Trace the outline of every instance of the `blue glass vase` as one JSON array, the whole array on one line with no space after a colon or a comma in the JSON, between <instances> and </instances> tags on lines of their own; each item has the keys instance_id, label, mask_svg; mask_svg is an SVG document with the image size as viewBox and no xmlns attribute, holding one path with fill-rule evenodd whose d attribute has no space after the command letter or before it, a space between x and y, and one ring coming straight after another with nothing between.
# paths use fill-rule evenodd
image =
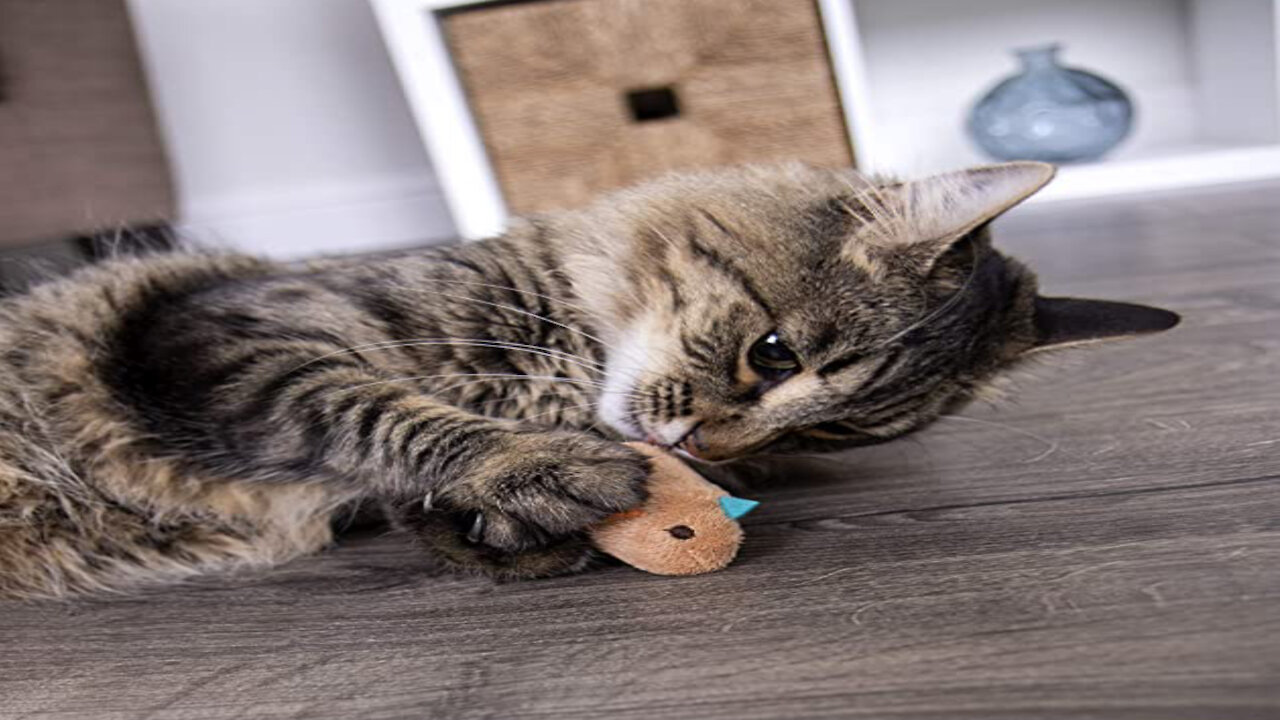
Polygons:
<instances>
[{"instance_id":1,"label":"blue glass vase","mask_svg":"<svg viewBox=\"0 0 1280 720\"><path fill-rule=\"evenodd\" d=\"M1001 160L1037 160L1059 163L1086 161L1099 158L1126 137L1132 127L1133 106L1126 94L1114 84L1089 72L1062 66L1058 61L1059 44L1015 50L1022 65L1021 72L1002 81L978 101L968 117L968 131L978 146L992 157Z\"/></svg>"}]
</instances>

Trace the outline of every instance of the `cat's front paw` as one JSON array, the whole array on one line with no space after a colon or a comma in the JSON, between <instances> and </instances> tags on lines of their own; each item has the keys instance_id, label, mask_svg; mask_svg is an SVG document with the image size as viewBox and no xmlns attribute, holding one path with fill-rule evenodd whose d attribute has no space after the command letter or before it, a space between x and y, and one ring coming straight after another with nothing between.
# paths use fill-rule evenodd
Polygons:
<instances>
[{"instance_id":1,"label":"cat's front paw","mask_svg":"<svg viewBox=\"0 0 1280 720\"><path fill-rule=\"evenodd\" d=\"M512 434L499 449L476 464L470 472L440 487L425 503L418 522L418 536L453 566L503 576L533 577L567 572L584 566L590 551L583 532L609 515L643 504L651 460L624 445L570 432Z\"/></svg>"},{"instance_id":2,"label":"cat's front paw","mask_svg":"<svg viewBox=\"0 0 1280 720\"><path fill-rule=\"evenodd\" d=\"M449 572L481 575L500 580L531 579L573 573L586 568L597 555L585 535L575 534L537 548L514 551L504 550L469 539L468 517L417 502L405 502L392 510L396 525L410 532L426 551L428 559L440 569Z\"/></svg>"}]
</instances>

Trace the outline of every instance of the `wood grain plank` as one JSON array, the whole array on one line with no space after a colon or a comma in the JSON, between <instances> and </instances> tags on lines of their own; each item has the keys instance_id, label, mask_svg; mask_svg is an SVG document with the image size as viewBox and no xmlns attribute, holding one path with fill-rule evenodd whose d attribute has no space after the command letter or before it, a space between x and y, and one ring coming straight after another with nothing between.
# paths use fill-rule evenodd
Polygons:
<instances>
[{"instance_id":1,"label":"wood grain plank","mask_svg":"<svg viewBox=\"0 0 1280 720\"><path fill-rule=\"evenodd\" d=\"M771 465L771 480L750 485L764 505L747 520L748 541L738 562L726 572L688 579L659 578L616 566L573 578L499 585L476 579L432 578L404 538L377 532L348 536L331 552L278 569L72 604L0 605L0 718L117 720L140 718L647 718L664 715L715 718L1069 718L1274 720L1280 716L1280 483L1280 215L1275 184L1023 211L1001 227L1002 245L1034 262L1051 290L1160 302L1184 313L1184 326L1163 336L1065 357L1021 373L1013 400L966 411L912 440L830 458Z\"/></svg>"}]
</instances>

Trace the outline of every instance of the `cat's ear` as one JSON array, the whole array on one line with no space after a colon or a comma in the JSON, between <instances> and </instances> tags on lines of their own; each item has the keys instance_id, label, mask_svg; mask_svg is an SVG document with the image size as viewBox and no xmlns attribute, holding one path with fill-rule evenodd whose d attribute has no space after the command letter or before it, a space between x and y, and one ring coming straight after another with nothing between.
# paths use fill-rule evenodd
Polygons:
<instances>
[{"instance_id":1,"label":"cat's ear","mask_svg":"<svg viewBox=\"0 0 1280 720\"><path fill-rule=\"evenodd\" d=\"M906 183L898 187L904 212L915 235L914 242L934 243L946 246L1013 207L1046 185L1055 175L1055 166L1038 162L1011 162L945 173Z\"/></svg>"},{"instance_id":2,"label":"cat's ear","mask_svg":"<svg viewBox=\"0 0 1280 720\"><path fill-rule=\"evenodd\" d=\"M1164 331L1176 326L1181 318L1175 313L1154 307L1120 302L1060 297L1036 297L1034 315L1036 338L1032 351L1135 336Z\"/></svg>"},{"instance_id":3,"label":"cat's ear","mask_svg":"<svg viewBox=\"0 0 1280 720\"><path fill-rule=\"evenodd\" d=\"M891 266L906 267L917 273L926 273L938 258L962 238L1030 196L1050 181L1056 171L1052 165L1035 162L1012 162L950 172L918 180L882 186L844 206L850 214L866 220L843 247L843 255L875 278Z\"/></svg>"}]
</instances>

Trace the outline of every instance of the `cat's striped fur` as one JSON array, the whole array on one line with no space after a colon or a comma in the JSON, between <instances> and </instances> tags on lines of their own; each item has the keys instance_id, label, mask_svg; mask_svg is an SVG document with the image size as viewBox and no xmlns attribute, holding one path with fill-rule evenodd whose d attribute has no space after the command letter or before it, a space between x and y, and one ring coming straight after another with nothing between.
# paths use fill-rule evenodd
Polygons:
<instances>
[{"instance_id":1,"label":"cat's striped fur","mask_svg":"<svg viewBox=\"0 0 1280 720\"><path fill-rule=\"evenodd\" d=\"M297 268L244 257L183 254L104 263L0 304L0 595L57 596L240 566L272 564L325 546L333 512L358 500L382 500L445 566L511 577L539 576L582 568L590 556L582 528L642 500L647 462L616 440L642 437L716 461L763 451L831 449L881 441L922 426L1035 348L1167 327L1171 313L1114 304L1077 305L1074 316L1036 295L1033 275L989 247L984 224L1049 179L1044 165L994 167L907 185L872 181L855 174L788 166L678 176L609 197L587 210L528 220L497 240L374 259L332 260ZM771 331L783 336L804 364L785 378L762 376L747 359L752 342Z\"/></svg>"}]
</instances>

